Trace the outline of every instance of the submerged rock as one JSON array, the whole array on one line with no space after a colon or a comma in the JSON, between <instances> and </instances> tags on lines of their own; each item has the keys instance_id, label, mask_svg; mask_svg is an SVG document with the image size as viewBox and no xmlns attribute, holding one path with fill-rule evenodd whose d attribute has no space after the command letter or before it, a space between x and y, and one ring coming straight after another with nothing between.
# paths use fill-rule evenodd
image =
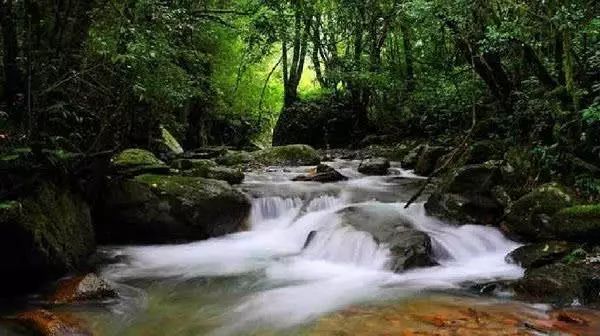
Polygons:
<instances>
[{"instance_id":1,"label":"submerged rock","mask_svg":"<svg viewBox=\"0 0 600 336\"><path fill-rule=\"evenodd\" d=\"M390 248L392 260L390 267L394 272L400 272L404 270L419 267L431 266L436 264L432 256L431 238L428 235L415 229L410 219L392 206L384 204L373 205L373 204L351 206L340 211L343 219L343 223L352 226L357 230L367 232L374 238L376 242L385 244Z\"/></svg>"},{"instance_id":2,"label":"submerged rock","mask_svg":"<svg viewBox=\"0 0 600 336\"><path fill-rule=\"evenodd\" d=\"M505 224L506 229L512 234L526 240L537 241L547 239L565 239L566 237L555 236L550 229L550 218L556 213L562 209L571 206L573 202L571 196L566 192L562 186L552 183L540 187L516 201L513 205L506 217Z\"/></svg>"},{"instance_id":3,"label":"submerged rock","mask_svg":"<svg viewBox=\"0 0 600 336\"><path fill-rule=\"evenodd\" d=\"M170 167L160 160L152 153L146 150L134 148L135 149L127 149L114 156L111 160L113 170L118 174L123 175L132 176L150 173L159 174L170 173Z\"/></svg>"},{"instance_id":4,"label":"submerged rock","mask_svg":"<svg viewBox=\"0 0 600 336\"><path fill-rule=\"evenodd\" d=\"M583 205L566 208L559 211L553 215L550 221L550 229L553 235L567 240L585 242L596 244L600 241L600 205L595 204L593 205Z\"/></svg>"},{"instance_id":5,"label":"submerged rock","mask_svg":"<svg viewBox=\"0 0 600 336\"><path fill-rule=\"evenodd\" d=\"M87 329L82 321L71 315L66 313L55 313L42 309L37 309L24 312L8 320L24 328L31 333L37 336L91 336L94 334Z\"/></svg>"},{"instance_id":6,"label":"submerged rock","mask_svg":"<svg viewBox=\"0 0 600 336\"><path fill-rule=\"evenodd\" d=\"M149 175L143 175L130 179L113 180L109 184L105 198L104 217L97 230L104 243L163 243L200 240L235 232L244 228L250 209L250 202L244 194L221 181L196 177Z\"/></svg>"},{"instance_id":7,"label":"submerged rock","mask_svg":"<svg viewBox=\"0 0 600 336\"><path fill-rule=\"evenodd\" d=\"M50 182L43 182L34 188L29 196L9 202L0 203L0 265L2 265L3 275L0 279L0 291L15 295L18 290L27 290L42 283L62 276L66 273L77 269L83 266L96 248L89 207L80 196L65 188Z\"/></svg>"},{"instance_id":8,"label":"submerged rock","mask_svg":"<svg viewBox=\"0 0 600 336\"><path fill-rule=\"evenodd\" d=\"M314 170L314 171L306 175L302 175L297 177L293 179L293 181L308 182L316 182L325 183L343 181L347 180L348 178L337 171L333 168L324 164L319 164Z\"/></svg>"},{"instance_id":9,"label":"submerged rock","mask_svg":"<svg viewBox=\"0 0 600 336\"><path fill-rule=\"evenodd\" d=\"M361 162L358 168L359 172L366 175L387 175L389 171L390 166L390 162L386 159L382 158L375 158L371 159L368 159Z\"/></svg>"},{"instance_id":10,"label":"submerged rock","mask_svg":"<svg viewBox=\"0 0 600 336\"><path fill-rule=\"evenodd\" d=\"M97 275L91 273L84 276L80 276L64 279L58 282L55 292L49 297L49 301L54 304L63 304L89 301L94 300L102 300L110 298L114 298L118 296L116 289L109 283L105 280L98 277Z\"/></svg>"}]
</instances>

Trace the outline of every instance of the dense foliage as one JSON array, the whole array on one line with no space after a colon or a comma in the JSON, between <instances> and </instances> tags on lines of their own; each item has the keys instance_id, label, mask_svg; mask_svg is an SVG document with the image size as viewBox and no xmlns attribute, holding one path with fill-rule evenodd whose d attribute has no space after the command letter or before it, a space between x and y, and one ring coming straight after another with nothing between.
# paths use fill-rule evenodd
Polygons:
<instances>
[{"instance_id":1,"label":"dense foliage","mask_svg":"<svg viewBox=\"0 0 600 336\"><path fill-rule=\"evenodd\" d=\"M362 138L369 133L429 136L462 133L476 126L487 129L487 136L505 138L530 145L543 160L570 152L592 164L599 163L600 83L600 24L597 1L586 0L525 1L521 0L358 0L245 0L229 1L207 0L47 1L7 0L0 3L0 22L2 29L2 125L12 142L55 141L80 151L93 152L131 144L151 145L160 124L168 126L188 148L209 144L251 145L268 143L281 109L308 101L337 102L335 112L353 120L349 132Z\"/></svg>"}]
</instances>

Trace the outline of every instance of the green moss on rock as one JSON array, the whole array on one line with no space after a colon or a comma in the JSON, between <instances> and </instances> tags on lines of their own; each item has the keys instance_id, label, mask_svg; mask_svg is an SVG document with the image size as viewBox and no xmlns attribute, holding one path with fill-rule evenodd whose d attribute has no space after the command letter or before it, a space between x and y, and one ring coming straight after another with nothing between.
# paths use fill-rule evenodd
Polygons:
<instances>
[{"instance_id":1,"label":"green moss on rock","mask_svg":"<svg viewBox=\"0 0 600 336\"><path fill-rule=\"evenodd\" d=\"M251 154L247 152L243 151L228 151L223 155L215 160L219 165L230 166L236 166L245 164L250 163L253 159Z\"/></svg>"},{"instance_id":2,"label":"green moss on rock","mask_svg":"<svg viewBox=\"0 0 600 336\"><path fill-rule=\"evenodd\" d=\"M165 243L206 239L238 231L244 228L250 209L250 202L244 194L228 185L226 182L192 176L171 176L144 174L131 179L112 181L107 190L103 224L99 229L101 239L108 243Z\"/></svg>"},{"instance_id":3,"label":"green moss on rock","mask_svg":"<svg viewBox=\"0 0 600 336\"><path fill-rule=\"evenodd\" d=\"M555 183L551 183L540 187L516 201L508 214L506 218L506 228L513 234L527 240L533 240L552 239L554 236L550 230L549 226L550 217L560 210L573 205L573 200L563 187ZM564 237L557 236L558 240Z\"/></svg>"},{"instance_id":4,"label":"green moss on rock","mask_svg":"<svg viewBox=\"0 0 600 336\"><path fill-rule=\"evenodd\" d=\"M132 149L127 149L114 156L111 160L114 169L118 174L132 176L148 173L167 173L171 170L165 163L160 160L152 153L146 150L134 148Z\"/></svg>"},{"instance_id":5,"label":"green moss on rock","mask_svg":"<svg viewBox=\"0 0 600 336\"><path fill-rule=\"evenodd\" d=\"M45 280L61 276L66 272L76 270L84 264L87 258L95 249L95 241L88 205L78 196L66 189L59 187L52 183L47 182L39 184L29 197L5 203L0 208L0 262L3 266L3 270L12 276L0 278L0 283L16 281L13 285L22 288L33 286ZM0 289L12 290L1 284Z\"/></svg>"},{"instance_id":6,"label":"green moss on rock","mask_svg":"<svg viewBox=\"0 0 600 336\"><path fill-rule=\"evenodd\" d=\"M252 155L253 159L257 162L264 165L299 165L301 166L316 165L320 163L320 156L316 150L309 146L305 145L286 145L288 146L273 147L254 152Z\"/></svg>"},{"instance_id":7,"label":"green moss on rock","mask_svg":"<svg viewBox=\"0 0 600 336\"><path fill-rule=\"evenodd\" d=\"M600 204L582 205L566 208L559 211L552 217L550 224L551 231L557 236L563 237L563 239L587 242L597 243L600 238Z\"/></svg>"}]
</instances>

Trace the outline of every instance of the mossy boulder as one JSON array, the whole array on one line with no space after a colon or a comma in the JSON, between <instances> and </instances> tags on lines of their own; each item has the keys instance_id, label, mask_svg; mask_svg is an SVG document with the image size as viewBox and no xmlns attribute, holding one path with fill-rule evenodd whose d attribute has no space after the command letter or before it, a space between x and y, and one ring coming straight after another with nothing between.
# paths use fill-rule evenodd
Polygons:
<instances>
[{"instance_id":1,"label":"mossy boulder","mask_svg":"<svg viewBox=\"0 0 600 336\"><path fill-rule=\"evenodd\" d=\"M368 175L378 176L383 175L388 175L391 165L388 159L382 158L370 158L372 159L363 160L358 167L358 171L363 174Z\"/></svg>"},{"instance_id":2,"label":"mossy boulder","mask_svg":"<svg viewBox=\"0 0 600 336\"><path fill-rule=\"evenodd\" d=\"M250 202L244 194L222 181L197 177L181 176L167 176L146 174L130 179L117 179L110 182L105 196L104 215L98 228L99 238L105 243L165 243L201 240L236 232L244 228L250 211Z\"/></svg>"},{"instance_id":3,"label":"mossy boulder","mask_svg":"<svg viewBox=\"0 0 600 336\"><path fill-rule=\"evenodd\" d=\"M586 242L597 244L600 240L600 204L595 204L591 205L582 205L566 208L559 211L550 219L550 230L554 235L563 239L575 241Z\"/></svg>"},{"instance_id":4,"label":"mossy boulder","mask_svg":"<svg viewBox=\"0 0 600 336\"><path fill-rule=\"evenodd\" d=\"M251 153L244 151L228 151L220 156L216 158L216 163L220 165L229 166L237 166L251 163L253 159Z\"/></svg>"},{"instance_id":5,"label":"mossy boulder","mask_svg":"<svg viewBox=\"0 0 600 336\"><path fill-rule=\"evenodd\" d=\"M554 235L550 228L550 220L553 215L562 209L573 205L573 199L561 185L554 183L541 186L530 193L515 201L507 215L504 227L508 230L509 233L528 241L536 241L548 239L553 239ZM555 237L559 239L564 239L563 237L557 236Z\"/></svg>"},{"instance_id":6,"label":"mossy boulder","mask_svg":"<svg viewBox=\"0 0 600 336\"><path fill-rule=\"evenodd\" d=\"M307 145L286 145L288 146L271 147L252 153L252 159L257 162L263 165L278 166L303 166L316 165L320 163L320 154L314 149Z\"/></svg>"},{"instance_id":7,"label":"mossy boulder","mask_svg":"<svg viewBox=\"0 0 600 336\"><path fill-rule=\"evenodd\" d=\"M421 144L415 147L407 153L404 157L401 162L402 166L402 168L407 169L411 169L415 168L420 157L427 145Z\"/></svg>"},{"instance_id":8,"label":"mossy boulder","mask_svg":"<svg viewBox=\"0 0 600 336\"><path fill-rule=\"evenodd\" d=\"M560 263L561 262L547 265L537 268L532 268L527 270L524 277L515 284L514 288L519 298L536 302L544 302L562 305L570 305L576 302L583 304L590 304L600 302L600 264L584 263L574 264Z\"/></svg>"},{"instance_id":9,"label":"mossy boulder","mask_svg":"<svg viewBox=\"0 0 600 336\"><path fill-rule=\"evenodd\" d=\"M519 247L507 256L507 261L516 263L526 269L540 267L557 262L577 248L578 247L574 244L562 241L550 241L546 242L531 244Z\"/></svg>"},{"instance_id":10,"label":"mossy boulder","mask_svg":"<svg viewBox=\"0 0 600 336\"><path fill-rule=\"evenodd\" d=\"M210 167L200 167L185 171L183 173L184 176L200 177L217 180L225 181L232 185L241 184L245 177L244 173L240 169L232 168L221 166L216 166Z\"/></svg>"},{"instance_id":11,"label":"mossy boulder","mask_svg":"<svg viewBox=\"0 0 600 336\"><path fill-rule=\"evenodd\" d=\"M159 149L164 152L168 155L179 155L185 153L182 147L175 137L163 126L160 126L160 130Z\"/></svg>"},{"instance_id":12,"label":"mossy boulder","mask_svg":"<svg viewBox=\"0 0 600 336\"><path fill-rule=\"evenodd\" d=\"M7 202L0 203L0 261L4 276L0 277L0 292L7 291L13 294L20 290L29 290L45 281L59 277L68 272L76 270L84 266L88 258L95 250L95 239L88 205L76 194L66 188L58 186L50 182L43 182L36 186L27 197Z\"/></svg>"},{"instance_id":13,"label":"mossy boulder","mask_svg":"<svg viewBox=\"0 0 600 336\"><path fill-rule=\"evenodd\" d=\"M483 164L465 166L455 170L446 183L437 191L432 194L425 204L425 208L430 215L454 222L463 223L488 224L496 224L503 215L505 199L501 199L502 193L496 188L500 182L500 167L498 162L487 162Z\"/></svg>"},{"instance_id":14,"label":"mossy boulder","mask_svg":"<svg viewBox=\"0 0 600 336\"><path fill-rule=\"evenodd\" d=\"M445 147L437 146L431 146L427 145L422 151L416 164L415 169L415 173L420 175L427 176L434 172L442 156L447 153L447 149Z\"/></svg>"},{"instance_id":15,"label":"mossy boulder","mask_svg":"<svg viewBox=\"0 0 600 336\"><path fill-rule=\"evenodd\" d=\"M111 163L114 171L118 174L132 176L150 173L158 174L169 173L171 169L164 162L160 160L152 153L143 149L134 148L130 149L127 149L117 154L111 158Z\"/></svg>"},{"instance_id":16,"label":"mossy boulder","mask_svg":"<svg viewBox=\"0 0 600 336\"><path fill-rule=\"evenodd\" d=\"M492 160L500 160L504 158L505 148L505 143L499 140L482 140L472 144L469 148L466 157L467 157L466 162L468 164L477 164L486 162Z\"/></svg>"},{"instance_id":17,"label":"mossy boulder","mask_svg":"<svg viewBox=\"0 0 600 336\"><path fill-rule=\"evenodd\" d=\"M202 169L206 169L216 167L217 163L215 161L207 159L178 159L171 162L171 166L175 169L181 170Z\"/></svg>"}]
</instances>

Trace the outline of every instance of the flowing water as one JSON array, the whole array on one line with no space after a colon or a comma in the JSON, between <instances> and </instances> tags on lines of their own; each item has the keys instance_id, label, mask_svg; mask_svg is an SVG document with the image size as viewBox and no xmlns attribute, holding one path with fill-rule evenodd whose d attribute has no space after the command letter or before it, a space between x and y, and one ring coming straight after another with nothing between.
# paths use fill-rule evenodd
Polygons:
<instances>
[{"instance_id":1,"label":"flowing water","mask_svg":"<svg viewBox=\"0 0 600 336\"><path fill-rule=\"evenodd\" d=\"M291 178L303 172L308 168L276 168L248 175L242 187L254 199L249 230L215 239L181 245L133 247L107 247L102 251L111 261L102 271L102 275L118 284L122 298L102 306L77 308L74 313L88 321L98 335L306 335L316 321L324 315L355 305L390 302L439 293L467 293L466 287L475 283L515 279L523 275L522 268L505 262L505 255L519 245L507 239L495 228L474 225L452 226L425 215L422 202L405 209L404 204L423 180L396 167L392 175L381 177L366 177L355 171L359 162L339 161L330 164L349 177L349 181L327 184L290 182ZM357 204L386 213L398 213L409 217L415 228L427 233L432 239L435 258L439 265L398 273L389 272L390 250L385 244L376 242L370 235L345 224L338 210Z\"/></svg>"}]
</instances>

